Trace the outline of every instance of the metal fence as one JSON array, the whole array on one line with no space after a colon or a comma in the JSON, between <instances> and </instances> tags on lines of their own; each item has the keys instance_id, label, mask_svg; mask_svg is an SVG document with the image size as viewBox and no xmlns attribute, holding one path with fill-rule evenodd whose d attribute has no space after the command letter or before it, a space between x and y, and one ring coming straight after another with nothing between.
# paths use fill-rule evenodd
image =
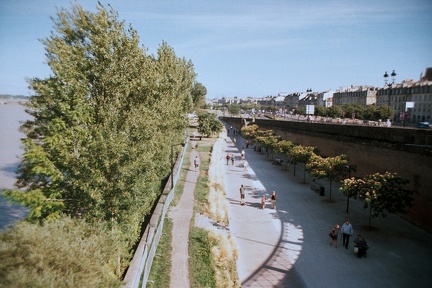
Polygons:
<instances>
[{"instance_id":1,"label":"metal fence","mask_svg":"<svg viewBox=\"0 0 432 288\"><path fill-rule=\"evenodd\" d=\"M159 200L151 217L149 225L146 227L124 279L124 283L122 287L127 288L138 288L141 282L141 287L146 287L151 268L156 252L159 241L162 234L165 217L171 202L174 197L174 189L170 189L168 193L163 193ZM180 157L180 161L178 161L173 170L174 172L172 176L174 181L174 188L180 176L181 169L186 153L188 146L188 141L183 148ZM167 187L171 185L171 181L167 181ZM168 190L166 187L164 191Z\"/></svg>"}]
</instances>

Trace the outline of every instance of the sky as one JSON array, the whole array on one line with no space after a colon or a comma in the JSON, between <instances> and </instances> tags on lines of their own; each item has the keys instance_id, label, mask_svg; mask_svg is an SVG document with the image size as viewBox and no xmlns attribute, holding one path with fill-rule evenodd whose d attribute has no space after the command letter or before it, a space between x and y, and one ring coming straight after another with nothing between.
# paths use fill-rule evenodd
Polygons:
<instances>
[{"instance_id":1,"label":"sky","mask_svg":"<svg viewBox=\"0 0 432 288\"><path fill-rule=\"evenodd\" d=\"M384 85L383 73L396 71L396 84L408 79L418 80L427 67L432 67L432 0L279 0L183 0L99 0L106 8L108 3L118 12L119 19L137 31L142 45L146 48L148 54L155 54L160 44L164 41L173 48L177 56L192 61L199 82L207 88L207 99L227 97L256 97L275 96L279 93L303 92L309 89L320 92L353 85L369 85L379 87ZM51 18L56 18L58 8L70 8L73 3L78 3L86 10L95 12L98 1L90 0L0 0L0 94L19 95L33 95L25 79L48 77L52 73L46 63L44 47L40 40L48 38L54 27Z\"/></svg>"}]
</instances>

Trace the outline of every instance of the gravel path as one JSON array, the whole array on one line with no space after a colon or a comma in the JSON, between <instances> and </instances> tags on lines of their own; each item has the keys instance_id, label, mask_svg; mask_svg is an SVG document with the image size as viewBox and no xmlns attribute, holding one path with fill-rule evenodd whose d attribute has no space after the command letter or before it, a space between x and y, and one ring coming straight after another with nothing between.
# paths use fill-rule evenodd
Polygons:
<instances>
[{"instance_id":1,"label":"gravel path","mask_svg":"<svg viewBox=\"0 0 432 288\"><path fill-rule=\"evenodd\" d=\"M193 213L194 199L194 191L197 179L199 175L199 170L195 173L194 162L195 156L199 156L197 152L193 150L190 154L190 165L186 176L186 180L183 193L178 204L170 209L169 216L173 221L172 242L172 266L170 287L174 288L183 287L190 287L189 274L188 251L190 225Z\"/></svg>"}]
</instances>

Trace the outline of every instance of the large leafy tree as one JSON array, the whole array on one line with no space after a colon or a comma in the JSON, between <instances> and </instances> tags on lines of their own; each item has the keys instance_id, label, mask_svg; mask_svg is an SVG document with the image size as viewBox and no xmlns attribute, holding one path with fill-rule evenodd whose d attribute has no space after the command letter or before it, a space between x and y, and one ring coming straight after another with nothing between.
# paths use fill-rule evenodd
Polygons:
<instances>
[{"instance_id":1,"label":"large leafy tree","mask_svg":"<svg viewBox=\"0 0 432 288\"><path fill-rule=\"evenodd\" d=\"M206 88L202 83L196 82L195 82L191 91L191 93L193 104L194 109L198 109L203 107L205 104L205 97L207 93L207 89Z\"/></svg>"},{"instance_id":2,"label":"large leafy tree","mask_svg":"<svg viewBox=\"0 0 432 288\"><path fill-rule=\"evenodd\" d=\"M210 113L206 112L203 112L198 115L198 120L199 124L198 128L198 132L208 137L210 137L214 134L216 133L220 133L223 129L223 124L217 119L215 114Z\"/></svg>"},{"instance_id":3,"label":"large leafy tree","mask_svg":"<svg viewBox=\"0 0 432 288\"><path fill-rule=\"evenodd\" d=\"M409 182L408 180L400 177L394 173L387 172L383 174L377 173L358 178L345 179L342 183L340 190L347 196L355 196L363 200L363 206L365 209L369 208L369 226L371 226L371 218L376 217L380 215L384 217L389 213L406 213L408 208L412 206L413 196L412 190L407 189L406 186Z\"/></svg>"},{"instance_id":4,"label":"large leafy tree","mask_svg":"<svg viewBox=\"0 0 432 288\"><path fill-rule=\"evenodd\" d=\"M159 47L157 56L148 56L139 45L139 39L135 30L130 27L126 29L114 10L107 10L100 4L96 13L86 12L77 4L70 10L61 9L54 23L55 31L44 42L48 64L53 74L45 79L32 79L30 84L36 95L29 100L27 112L34 116L34 120L26 122L22 128L27 136L23 142L24 152L22 163L19 168L18 188L26 191L9 191L5 193L9 198L30 207L30 219L39 220L56 217L62 213L98 220L105 220L111 228L118 226L127 235L133 238L137 236L143 216L149 212L155 200L159 196L162 181L169 173L169 144L182 140L187 123L185 115L195 74L191 63L176 57L173 49L164 43Z\"/></svg>"}]
</instances>

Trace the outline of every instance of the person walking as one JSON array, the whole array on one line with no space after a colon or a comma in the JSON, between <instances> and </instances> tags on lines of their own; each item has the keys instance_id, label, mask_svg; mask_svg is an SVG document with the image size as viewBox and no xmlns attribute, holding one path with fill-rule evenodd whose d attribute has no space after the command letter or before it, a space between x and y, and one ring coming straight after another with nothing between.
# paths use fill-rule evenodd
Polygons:
<instances>
[{"instance_id":1,"label":"person walking","mask_svg":"<svg viewBox=\"0 0 432 288\"><path fill-rule=\"evenodd\" d=\"M245 199L244 188L243 183L240 187L240 205L244 206L243 205L245 204Z\"/></svg>"},{"instance_id":2,"label":"person walking","mask_svg":"<svg viewBox=\"0 0 432 288\"><path fill-rule=\"evenodd\" d=\"M261 198L261 209L264 209L266 205L266 197L264 194Z\"/></svg>"},{"instance_id":3,"label":"person walking","mask_svg":"<svg viewBox=\"0 0 432 288\"><path fill-rule=\"evenodd\" d=\"M271 202L272 206L272 209L276 209L276 205L277 195L275 191L273 191L271 196L270 197Z\"/></svg>"},{"instance_id":4,"label":"person walking","mask_svg":"<svg viewBox=\"0 0 432 288\"><path fill-rule=\"evenodd\" d=\"M358 234L357 238L353 241L355 244L354 249L354 253L356 253L358 258L361 258L362 256L366 257L367 253L367 251L369 248L369 247L366 241L361 234Z\"/></svg>"},{"instance_id":5,"label":"person walking","mask_svg":"<svg viewBox=\"0 0 432 288\"><path fill-rule=\"evenodd\" d=\"M247 161L244 161L243 163L244 171L247 171L248 164Z\"/></svg>"},{"instance_id":6,"label":"person walking","mask_svg":"<svg viewBox=\"0 0 432 288\"><path fill-rule=\"evenodd\" d=\"M244 160L245 158L245 152L243 149L241 152L241 159Z\"/></svg>"},{"instance_id":7,"label":"person walking","mask_svg":"<svg viewBox=\"0 0 432 288\"><path fill-rule=\"evenodd\" d=\"M345 223L342 225L341 230L342 237L343 243L343 247L344 245L346 249L348 249L348 245L350 237L351 236L353 235L353 229L352 225L349 221L349 219L346 219Z\"/></svg>"},{"instance_id":8,"label":"person walking","mask_svg":"<svg viewBox=\"0 0 432 288\"><path fill-rule=\"evenodd\" d=\"M231 157L230 157L228 153L226 156L227 166L229 163L229 161Z\"/></svg>"},{"instance_id":9,"label":"person walking","mask_svg":"<svg viewBox=\"0 0 432 288\"><path fill-rule=\"evenodd\" d=\"M197 172L197 170L199 167L200 162L198 156L196 156L196 159L195 157L194 162L195 172Z\"/></svg>"},{"instance_id":10,"label":"person walking","mask_svg":"<svg viewBox=\"0 0 432 288\"><path fill-rule=\"evenodd\" d=\"M332 240L330 243L330 245L335 247L336 248L337 248L338 236L338 232L339 226L337 223L335 226L334 225L330 231L329 236Z\"/></svg>"},{"instance_id":11,"label":"person walking","mask_svg":"<svg viewBox=\"0 0 432 288\"><path fill-rule=\"evenodd\" d=\"M231 157L232 167L234 165L235 159L234 154L232 154Z\"/></svg>"}]
</instances>

